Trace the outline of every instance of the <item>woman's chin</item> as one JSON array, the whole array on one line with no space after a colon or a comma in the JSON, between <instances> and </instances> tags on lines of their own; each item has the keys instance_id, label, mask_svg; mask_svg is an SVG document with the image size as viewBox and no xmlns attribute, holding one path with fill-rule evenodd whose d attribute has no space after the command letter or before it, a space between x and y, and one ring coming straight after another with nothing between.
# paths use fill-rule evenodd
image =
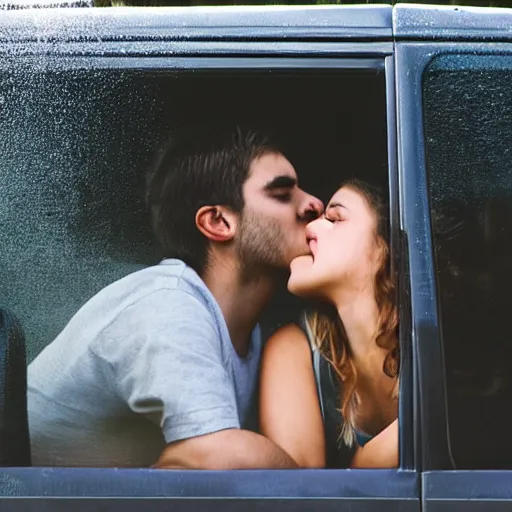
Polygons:
<instances>
[{"instance_id":1,"label":"woman's chin","mask_svg":"<svg viewBox=\"0 0 512 512\"><path fill-rule=\"evenodd\" d=\"M299 256L292 261L290 265L290 275L287 286L289 291L294 294L300 296L307 296L311 291L312 280L310 275L314 258L310 255L306 255L304 256Z\"/></svg>"}]
</instances>

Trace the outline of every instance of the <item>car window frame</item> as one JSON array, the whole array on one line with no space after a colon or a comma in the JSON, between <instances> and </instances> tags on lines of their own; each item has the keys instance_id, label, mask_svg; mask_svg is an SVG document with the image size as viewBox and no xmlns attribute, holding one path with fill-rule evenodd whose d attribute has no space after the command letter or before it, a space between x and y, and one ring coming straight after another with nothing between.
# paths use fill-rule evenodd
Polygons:
<instances>
[{"instance_id":1,"label":"car window frame","mask_svg":"<svg viewBox=\"0 0 512 512\"><path fill-rule=\"evenodd\" d=\"M407 448L413 445L412 411L408 405L401 405L400 434L400 468L388 470L308 470L221 472L166 471L146 469L126 470L122 469L16 468L4 469L0 477L9 489L0 500L3 506L15 506L23 496L31 507L29 496L53 500L52 506L62 506L74 496L115 500L120 508L125 506L127 497L132 500L150 498L155 507L160 496L180 503L180 509L195 510L209 500L223 500L223 505L233 506L241 499L246 507L263 507L266 499L285 504L279 508L308 509L311 500L321 500L324 508L339 508L340 503L350 507L375 506L375 510L395 510L398 501L408 510L419 510L419 478L414 461ZM396 232L399 208L394 91L393 44L380 42L370 43L353 42L343 43L264 43L214 43L194 42L179 45L171 44L106 42L106 50L96 43L71 41L68 45L35 44L27 41L23 61L16 64L30 66L41 54L45 55L45 65L56 64L61 69L89 67L141 67L181 69L302 69L342 68L374 70L378 67L386 72L388 147L392 232ZM402 363L409 373L401 378L400 393L412 388L412 368ZM7 59L0 60L0 66L11 65L9 44L1 43L0 51ZM398 237L392 234L392 256L395 261L401 249ZM14 54L24 45L17 42ZM80 500L75 500L72 506L80 506ZM259 492L250 491L258 486Z\"/></svg>"},{"instance_id":2,"label":"car window frame","mask_svg":"<svg viewBox=\"0 0 512 512\"><path fill-rule=\"evenodd\" d=\"M399 156L400 192L403 203L401 226L409 255L410 274L412 291L411 302L413 321L413 347L415 366L415 425L421 432L421 441L416 450L421 457L420 465L422 486L422 510L429 512L449 509L458 510L508 510L512 501L510 486L512 471L457 470L450 449L445 371L435 268L434 250L430 214L430 199L426 161L426 148L423 124L422 83L424 71L438 55L467 53L496 55L504 52L511 54L512 43L492 43L459 41L455 42L401 42L396 43L397 82L399 117Z\"/></svg>"}]
</instances>

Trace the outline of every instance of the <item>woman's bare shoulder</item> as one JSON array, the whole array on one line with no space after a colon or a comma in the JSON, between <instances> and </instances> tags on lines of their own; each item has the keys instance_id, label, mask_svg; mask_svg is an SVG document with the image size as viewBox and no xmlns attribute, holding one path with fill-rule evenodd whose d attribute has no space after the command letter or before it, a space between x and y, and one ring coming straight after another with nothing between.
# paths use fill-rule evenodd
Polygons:
<instances>
[{"instance_id":1,"label":"woman's bare shoulder","mask_svg":"<svg viewBox=\"0 0 512 512\"><path fill-rule=\"evenodd\" d=\"M293 323L291 323L279 328L268 340L265 345L264 352L266 357L286 356L289 357L303 357L309 360L311 356L309 342L305 333L299 326Z\"/></svg>"}]
</instances>

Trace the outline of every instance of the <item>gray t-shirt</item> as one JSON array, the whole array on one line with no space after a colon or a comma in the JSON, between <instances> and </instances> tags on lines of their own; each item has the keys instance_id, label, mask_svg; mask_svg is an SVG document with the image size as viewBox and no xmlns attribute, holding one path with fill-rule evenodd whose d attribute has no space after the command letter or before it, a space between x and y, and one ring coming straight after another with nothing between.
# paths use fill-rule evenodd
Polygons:
<instances>
[{"instance_id":1,"label":"gray t-shirt","mask_svg":"<svg viewBox=\"0 0 512 512\"><path fill-rule=\"evenodd\" d=\"M241 359L234 349L221 311L213 296L196 273L181 261L168 259L155 266L136 272L106 287L83 306L56 339L28 366L28 408L33 464L41 466L142 467L154 464L167 443L231 428L251 428L255 426L254 399L261 348L259 327L253 332L249 354Z\"/></svg>"}]
</instances>

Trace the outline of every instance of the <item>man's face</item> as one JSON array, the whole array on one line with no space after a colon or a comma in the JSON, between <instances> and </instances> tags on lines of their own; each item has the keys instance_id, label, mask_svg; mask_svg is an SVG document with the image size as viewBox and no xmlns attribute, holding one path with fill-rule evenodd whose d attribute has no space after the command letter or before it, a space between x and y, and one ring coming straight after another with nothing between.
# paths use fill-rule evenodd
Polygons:
<instances>
[{"instance_id":1,"label":"man's face","mask_svg":"<svg viewBox=\"0 0 512 512\"><path fill-rule=\"evenodd\" d=\"M297 175L291 163L280 153L266 153L252 162L248 178L243 187L244 205L237 245L241 264L248 273L258 272L264 269L288 269L291 261L298 256L311 253L306 240L305 228L307 223L317 217L323 211L323 205L320 200L306 193L298 187Z\"/></svg>"}]
</instances>

